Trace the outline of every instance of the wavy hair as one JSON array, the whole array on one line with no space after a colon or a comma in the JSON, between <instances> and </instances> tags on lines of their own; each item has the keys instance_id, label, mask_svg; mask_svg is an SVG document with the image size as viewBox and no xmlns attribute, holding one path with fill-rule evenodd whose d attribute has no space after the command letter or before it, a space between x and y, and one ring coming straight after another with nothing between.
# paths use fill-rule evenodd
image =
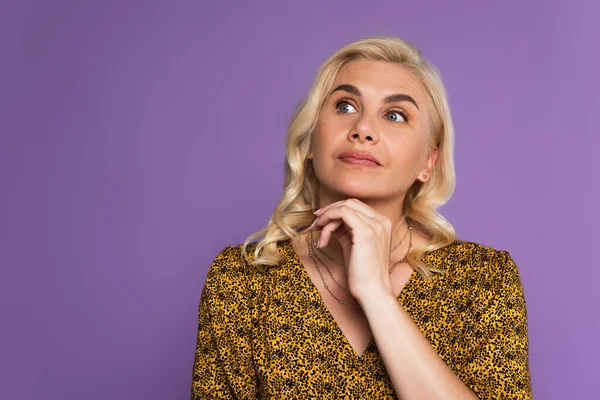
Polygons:
<instances>
[{"instance_id":1,"label":"wavy hair","mask_svg":"<svg viewBox=\"0 0 600 400\"><path fill-rule=\"evenodd\" d=\"M454 131L446 93L439 70L424 58L419 50L402 39L389 36L370 36L354 42L342 48L329 57L319 68L311 90L298 106L291 119L286 136L285 176L282 197L265 227L249 236L243 244L242 255L250 265L274 266L279 264L282 257L277 248L277 242L292 238L296 240L307 231L314 218L313 212L319 205L319 182L315 174L312 163L307 159L319 113L338 73L344 65L354 60L384 61L398 64L409 71L423 84L430 101L429 152L438 147L438 155L430 179L425 182L416 180L406 193L401 212L416 230L428 237L429 244L422 246L414 246L407 255L407 262L426 279L431 279L434 273L444 272L428 266L421 259L425 253L447 246L456 239L456 233L451 223L435 210L447 202L453 193L455 185L455 176L453 156L454 144ZM263 236L254 249L254 260L249 258L246 249L252 239Z\"/></svg>"}]
</instances>

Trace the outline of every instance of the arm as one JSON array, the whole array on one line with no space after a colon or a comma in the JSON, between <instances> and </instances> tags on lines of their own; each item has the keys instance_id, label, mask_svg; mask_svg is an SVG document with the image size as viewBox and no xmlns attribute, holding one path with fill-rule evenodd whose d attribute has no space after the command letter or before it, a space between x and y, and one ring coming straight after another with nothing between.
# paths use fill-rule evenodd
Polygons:
<instances>
[{"instance_id":1,"label":"arm","mask_svg":"<svg viewBox=\"0 0 600 400\"><path fill-rule=\"evenodd\" d=\"M194 361L191 392L191 400L208 399L249 399L256 398L256 376L252 365L250 340L251 322L246 300L246 296L238 249L230 246L221 251L212 263L201 295L198 316L198 331Z\"/></svg>"},{"instance_id":2,"label":"arm","mask_svg":"<svg viewBox=\"0 0 600 400\"><path fill-rule=\"evenodd\" d=\"M366 296L368 300L363 306L385 365L398 397L405 400L416 399L517 399L528 400L532 399L528 361L527 317L523 292L517 267L507 251L497 251L494 274L498 281L498 290L482 311L477 329L485 333L483 338L470 348L470 353L463 363L454 371L450 369L434 350L407 313L393 296L385 294Z\"/></svg>"},{"instance_id":3,"label":"arm","mask_svg":"<svg viewBox=\"0 0 600 400\"><path fill-rule=\"evenodd\" d=\"M476 395L459 379L436 352L394 295L380 292L366 297L368 301L360 303L368 319L376 343L389 376L399 399L406 400L448 399L479 399Z\"/></svg>"},{"instance_id":4,"label":"arm","mask_svg":"<svg viewBox=\"0 0 600 400\"><path fill-rule=\"evenodd\" d=\"M529 365L529 350L527 312L525 298L518 268L508 251L497 251L493 286L495 294L484 306L473 330L481 334L481 339L474 341L467 356L457 367L457 372L466 384L478 394L481 399L499 399L532 400L532 392Z\"/></svg>"}]
</instances>

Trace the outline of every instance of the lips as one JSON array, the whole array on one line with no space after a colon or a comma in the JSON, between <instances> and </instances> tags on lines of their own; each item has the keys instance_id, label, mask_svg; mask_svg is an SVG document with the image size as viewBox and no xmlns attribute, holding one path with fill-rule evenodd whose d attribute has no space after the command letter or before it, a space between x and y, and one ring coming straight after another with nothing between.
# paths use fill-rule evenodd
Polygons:
<instances>
[{"instance_id":1,"label":"lips","mask_svg":"<svg viewBox=\"0 0 600 400\"><path fill-rule=\"evenodd\" d=\"M379 161L373 156L369 153L367 152L363 152L355 150L350 150L352 151L344 151L337 157L341 159L346 158L351 158L359 160L365 160L373 162L378 165L381 165Z\"/></svg>"}]
</instances>

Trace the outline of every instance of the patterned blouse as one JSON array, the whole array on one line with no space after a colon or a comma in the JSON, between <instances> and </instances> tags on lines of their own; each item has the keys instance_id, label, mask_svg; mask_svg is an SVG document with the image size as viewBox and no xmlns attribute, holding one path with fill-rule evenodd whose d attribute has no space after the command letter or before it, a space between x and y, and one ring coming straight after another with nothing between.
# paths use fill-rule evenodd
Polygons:
<instances>
[{"instance_id":1,"label":"patterned blouse","mask_svg":"<svg viewBox=\"0 0 600 400\"><path fill-rule=\"evenodd\" d=\"M211 264L200 299L198 318L198 332L191 391L191 399L323 398L330 399L396 399L395 392L373 338L364 353L359 357L340 329L288 239L276 244L284 260L276 267L249 266L241 257L241 245L224 247ZM446 271L427 281L415 270L397 298L438 354L460 379L482 399L532 399L528 354L528 332L526 304L518 268L508 252L472 242L457 240L445 247L426 253L421 260L428 265ZM246 250L250 258L257 242L251 242Z\"/></svg>"}]
</instances>

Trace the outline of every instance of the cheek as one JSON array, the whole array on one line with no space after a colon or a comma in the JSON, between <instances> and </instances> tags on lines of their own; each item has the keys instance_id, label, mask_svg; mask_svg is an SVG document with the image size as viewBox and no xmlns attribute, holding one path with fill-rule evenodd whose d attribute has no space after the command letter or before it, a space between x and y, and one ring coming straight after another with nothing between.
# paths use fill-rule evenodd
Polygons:
<instances>
[{"instance_id":1,"label":"cheek","mask_svg":"<svg viewBox=\"0 0 600 400\"><path fill-rule=\"evenodd\" d=\"M330 120L324 120L318 122L315 127L313 141L313 146L315 153L326 152L330 151L332 146L334 145L334 141L339 137L340 127Z\"/></svg>"},{"instance_id":2,"label":"cheek","mask_svg":"<svg viewBox=\"0 0 600 400\"><path fill-rule=\"evenodd\" d=\"M405 141L390 152L394 155L391 158L392 169L403 175L414 174L422 168L422 162L426 157L425 155L426 143Z\"/></svg>"},{"instance_id":3,"label":"cheek","mask_svg":"<svg viewBox=\"0 0 600 400\"><path fill-rule=\"evenodd\" d=\"M317 124L318 129L319 131L322 135L331 136L335 131L338 127L336 125L335 120L331 118L324 117L320 119L320 120Z\"/></svg>"}]
</instances>

